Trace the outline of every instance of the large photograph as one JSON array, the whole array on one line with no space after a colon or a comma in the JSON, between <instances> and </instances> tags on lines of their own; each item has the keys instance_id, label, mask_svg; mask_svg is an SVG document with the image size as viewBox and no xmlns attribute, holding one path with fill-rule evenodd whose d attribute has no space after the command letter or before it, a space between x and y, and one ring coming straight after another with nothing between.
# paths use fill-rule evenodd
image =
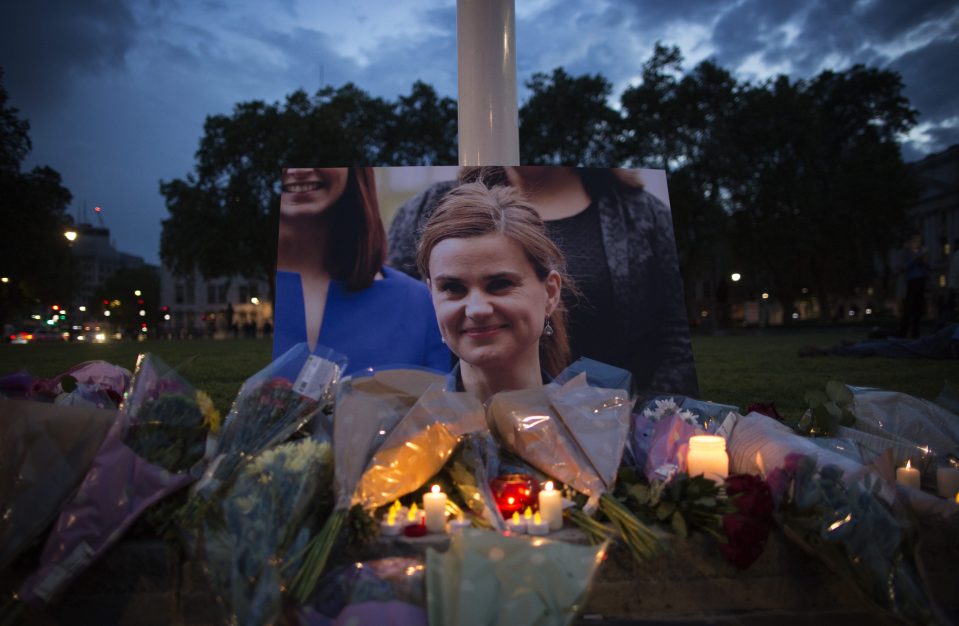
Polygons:
<instances>
[{"instance_id":1,"label":"large photograph","mask_svg":"<svg viewBox=\"0 0 959 626\"><path fill-rule=\"evenodd\" d=\"M417 366L451 374L459 386L482 388L484 378L515 370L538 371L545 381L582 356L629 371L634 389L643 395L666 392L696 397L698 393L664 171L524 166L500 167L285 168L281 174L281 201L276 287L274 357L300 342L331 349L349 358L347 372L394 366Z\"/></svg>"}]
</instances>

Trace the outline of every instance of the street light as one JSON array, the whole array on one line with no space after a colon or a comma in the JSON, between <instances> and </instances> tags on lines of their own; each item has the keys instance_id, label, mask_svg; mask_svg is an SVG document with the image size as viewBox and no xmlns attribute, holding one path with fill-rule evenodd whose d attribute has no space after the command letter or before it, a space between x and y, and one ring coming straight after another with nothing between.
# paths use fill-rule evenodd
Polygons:
<instances>
[{"instance_id":1,"label":"street light","mask_svg":"<svg viewBox=\"0 0 959 626\"><path fill-rule=\"evenodd\" d=\"M9 283L10 280L9 277L5 276L1 277L0 278L0 283L5 283L3 284Z\"/></svg>"},{"instance_id":2,"label":"street light","mask_svg":"<svg viewBox=\"0 0 959 626\"><path fill-rule=\"evenodd\" d=\"M77 231L71 229L64 232L64 236L71 244L77 239L78 235Z\"/></svg>"},{"instance_id":3,"label":"street light","mask_svg":"<svg viewBox=\"0 0 959 626\"><path fill-rule=\"evenodd\" d=\"M250 302L254 305L258 305L259 303L259 299L256 297L251 297Z\"/></svg>"},{"instance_id":4,"label":"street light","mask_svg":"<svg viewBox=\"0 0 959 626\"><path fill-rule=\"evenodd\" d=\"M134 291L134 295L139 298L142 294L141 290L138 289Z\"/></svg>"},{"instance_id":5,"label":"street light","mask_svg":"<svg viewBox=\"0 0 959 626\"><path fill-rule=\"evenodd\" d=\"M737 282L741 280L741 274L739 273L732 273L730 277L733 282Z\"/></svg>"}]
</instances>

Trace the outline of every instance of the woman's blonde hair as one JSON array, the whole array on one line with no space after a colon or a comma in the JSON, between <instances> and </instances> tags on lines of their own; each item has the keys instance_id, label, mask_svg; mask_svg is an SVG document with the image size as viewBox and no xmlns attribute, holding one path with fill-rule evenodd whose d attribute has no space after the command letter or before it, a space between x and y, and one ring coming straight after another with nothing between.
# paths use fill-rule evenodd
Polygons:
<instances>
[{"instance_id":1,"label":"woman's blonde hair","mask_svg":"<svg viewBox=\"0 0 959 626\"><path fill-rule=\"evenodd\" d=\"M448 193L431 215L419 239L416 260L420 275L429 278L429 261L433 248L443 240L455 238L473 238L496 233L504 235L519 244L540 280L545 281L550 272L557 271L564 289L574 289L566 273L565 260L561 251L546 233L543 221L535 210L518 191L506 186L488 187L479 181L458 186ZM549 320L553 330L553 335L542 334L539 344L541 366L554 377L569 364L570 354L566 310L561 297Z\"/></svg>"}]
</instances>

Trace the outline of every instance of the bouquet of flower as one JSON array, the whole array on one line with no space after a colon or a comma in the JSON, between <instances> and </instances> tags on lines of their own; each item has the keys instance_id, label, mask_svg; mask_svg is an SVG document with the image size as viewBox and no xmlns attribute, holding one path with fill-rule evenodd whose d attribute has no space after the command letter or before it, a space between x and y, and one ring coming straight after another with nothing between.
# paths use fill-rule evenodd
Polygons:
<instances>
[{"instance_id":1,"label":"bouquet of flower","mask_svg":"<svg viewBox=\"0 0 959 626\"><path fill-rule=\"evenodd\" d=\"M531 540L468 528L452 537L450 549L444 555L428 548L426 562L426 582L429 623L464 626L494 624L520 624L561 625L571 623L586 594L593 576L606 551L606 546L580 546L539 538Z\"/></svg>"},{"instance_id":2,"label":"bouquet of flower","mask_svg":"<svg viewBox=\"0 0 959 626\"><path fill-rule=\"evenodd\" d=\"M818 467L814 457L790 454L784 464L771 472L767 478L779 503L779 519L786 535L823 560L831 569L851 579L869 599L904 622L912 624L939 623L941 618L924 584L916 558L916 528L900 516L879 496L881 481L868 474L854 482L844 478L842 469L834 466Z\"/></svg>"},{"instance_id":3,"label":"bouquet of flower","mask_svg":"<svg viewBox=\"0 0 959 626\"><path fill-rule=\"evenodd\" d=\"M728 562L741 569L746 569L761 555L767 539L774 524L772 495L769 485L759 476L744 474L728 476L725 482L727 495L731 501L733 509L723 516L722 525L727 540L720 544L720 551Z\"/></svg>"},{"instance_id":4,"label":"bouquet of flower","mask_svg":"<svg viewBox=\"0 0 959 626\"><path fill-rule=\"evenodd\" d=\"M479 401L469 394L446 391L443 385L436 384L423 393L417 402L392 430L373 456L358 485L354 501L367 509L380 507L418 489L442 468L453 452L460 437L468 434L487 431L484 409Z\"/></svg>"},{"instance_id":5,"label":"bouquet of flower","mask_svg":"<svg viewBox=\"0 0 959 626\"><path fill-rule=\"evenodd\" d=\"M500 532L506 530L505 522L499 511L490 486L491 481L500 474L500 459L498 446L489 432L485 431L465 435L444 469L454 487L465 505L482 524Z\"/></svg>"},{"instance_id":6,"label":"bouquet of flower","mask_svg":"<svg viewBox=\"0 0 959 626\"><path fill-rule=\"evenodd\" d=\"M202 542L204 565L218 599L225 605L230 623L246 625L273 624L281 612L283 593L318 520L324 518L332 508L333 457L331 444L311 438L306 438L265 450L242 467L217 504L218 523L207 523Z\"/></svg>"},{"instance_id":7,"label":"bouquet of flower","mask_svg":"<svg viewBox=\"0 0 959 626\"><path fill-rule=\"evenodd\" d=\"M623 391L591 387L586 384L586 375L579 374L561 386L552 383L541 388L497 393L491 400L488 409L488 419L506 448L542 472L572 487L589 498L584 508L588 512L601 507L638 561L655 552L658 543L653 534L616 498L607 493L612 491L628 435L630 406L629 398ZM573 520L596 537L599 526L590 522L585 513L573 514Z\"/></svg>"},{"instance_id":8,"label":"bouquet of flower","mask_svg":"<svg viewBox=\"0 0 959 626\"><path fill-rule=\"evenodd\" d=\"M297 615L299 623L304 626L331 626L335 624L373 624L385 626L427 626L425 576L425 568L422 557L391 557L341 566L325 574L318 587L318 595L310 605L299 610Z\"/></svg>"},{"instance_id":9,"label":"bouquet of flower","mask_svg":"<svg viewBox=\"0 0 959 626\"><path fill-rule=\"evenodd\" d=\"M415 371L408 376L402 375L403 369L390 372L367 372L365 376L355 376L342 382L337 393L333 427L333 442L335 465L336 504L319 534L311 540L304 560L291 586L292 593L301 603L306 602L314 591L350 509L361 502L357 499L358 487L367 467L388 436L409 410L413 392L426 390L419 388L423 382L437 383L441 377L435 375L424 377L425 372Z\"/></svg>"},{"instance_id":10,"label":"bouquet of flower","mask_svg":"<svg viewBox=\"0 0 959 626\"><path fill-rule=\"evenodd\" d=\"M330 350L318 347L312 354L305 343L296 345L266 367L245 381L227 417L212 461L184 515L188 523L203 517L204 501L208 502L233 479L241 465L269 447L284 441L315 418L330 400L346 362L345 358ZM287 377L294 370L299 372L294 381Z\"/></svg>"},{"instance_id":11,"label":"bouquet of flower","mask_svg":"<svg viewBox=\"0 0 959 626\"><path fill-rule=\"evenodd\" d=\"M42 554L40 568L21 586L20 597L27 601L50 601L80 573L107 550L144 511L158 501L197 478L208 432L218 426L219 416L204 393L196 391L174 371L148 353L139 358L132 383L116 420L104 440L87 474L77 492L60 513Z\"/></svg>"},{"instance_id":12,"label":"bouquet of flower","mask_svg":"<svg viewBox=\"0 0 959 626\"><path fill-rule=\"evenodd\" d=\"M90 406L57 406L42 402L0 398L0 512L0 571L4 570L15 558L30 546L53 521L64 504L86 475L105 436L116 419L116 410L105 410Z\"/></svg>"},{"instance_id":13,"label":"bouquet of flower","mask_svg":"<svg viewBox=\"0 0 959 626\"><path fill-rule=\"evenodd\" d=\"M645 473L649 481L668 479L673 473L686 471L686 453L690 436L704 433L699 417L690 410L681 408L671 397L652 400L641 413L632 416L633 424L630 450L634 466Z\"/></svg>"}]
</instances>

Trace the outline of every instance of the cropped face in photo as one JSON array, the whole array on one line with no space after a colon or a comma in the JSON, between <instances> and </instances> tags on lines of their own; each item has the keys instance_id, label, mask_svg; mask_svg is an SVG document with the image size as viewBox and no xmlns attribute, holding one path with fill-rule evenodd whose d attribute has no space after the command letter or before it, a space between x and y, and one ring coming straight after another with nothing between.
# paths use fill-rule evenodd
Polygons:
<instances>
[{"instance_id":1,"label":"cropped face in photo","mask_svg":"<svg viewBox=\"0 0 959 626\"><path fill-rule=\"evenodd\" d=\"M430 287L440 329L450 349L464 362L482 368L503 365L538 354L539 339L543 332L545 319L557 305L561 286L559 274L552 272L545 280L541 280L519 244L502 234L496 233L477 237L446 239L435 245L430 256Z\"/></svg>"},{"instance_id":2,"label":"cropped face in photo","mask_svg":"<svg viewBox=\"0 0 959 626\"><path fill-rule=\"evenodd\" d=\"M344 168L286 168L282 171L281 184L281 199L280 206L281 216L290 217L302 217L321 214L336 202L344 192L348 178L348 170Z\"/></svg>"}]
</instances>

